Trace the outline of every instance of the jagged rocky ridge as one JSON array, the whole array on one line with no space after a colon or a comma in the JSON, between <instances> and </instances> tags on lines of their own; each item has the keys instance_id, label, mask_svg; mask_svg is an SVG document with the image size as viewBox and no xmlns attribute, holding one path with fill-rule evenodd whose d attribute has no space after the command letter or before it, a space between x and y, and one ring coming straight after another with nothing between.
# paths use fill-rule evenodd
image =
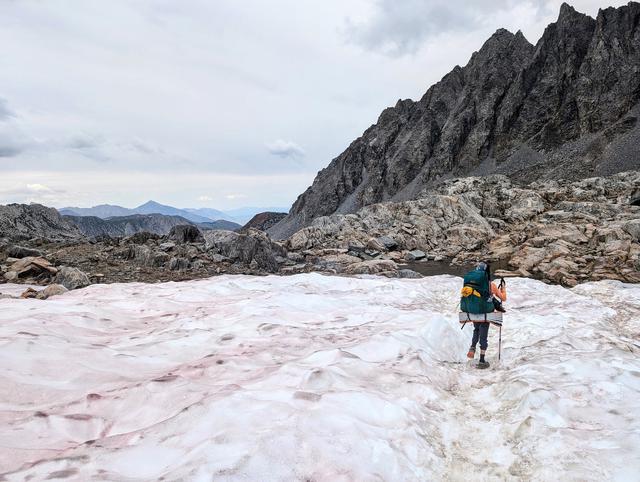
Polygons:
<instances>
[{"instance_id":1,"label":"jagged rocky ridge","mask_svg":"<svg viewBox=\"0 0 640 482\"><path fill-rule=\"evenodd\" d=\"M640 129L637 123L640 95L640 3L631 2L626 6L601 10L595 19L577 12L567 4L563 4L557 22L549 25L536 45L531 45L522 34L499 30L472 57L466 67L456 67L418 101L403 100L383 112L377 122L318 174L312 185L297 199L288 217L269 230L275 238L285 238L317 217L336 213L350 213L372 203L415 199L424 188L435 185L444 179L466 175L506 174L516 182L525 184L538 179L574 179L605 175L638 168L640 164Z\"/></svg>"}]
</instances>

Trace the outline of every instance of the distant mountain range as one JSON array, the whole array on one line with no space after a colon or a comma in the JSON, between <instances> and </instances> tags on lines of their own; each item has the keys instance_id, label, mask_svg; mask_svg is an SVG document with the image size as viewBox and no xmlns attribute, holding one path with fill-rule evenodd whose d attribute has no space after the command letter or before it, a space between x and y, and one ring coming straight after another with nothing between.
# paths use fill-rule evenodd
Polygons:
<instances>
[{"instance_id":1,"label":"distant mountain range","mask_svg":"<svg viewBox=\"0 0 640 482\"><path fill-rule=\"evenodd\" d=\"M62 215L84 217L90 216L105 219L116 217L153 214L161 214L169 216L178 216L197 224L225 221L242 225L249 221L256 214L267 211L288 213L288 208L278 207L245 207L226 211L222 211L210 208L190 208L180 209L153 201L149 201L137 207L132 209L116 205L104 204L89 208L71 207L66 207L59 210Z\"/></svg>"}]
</instances>

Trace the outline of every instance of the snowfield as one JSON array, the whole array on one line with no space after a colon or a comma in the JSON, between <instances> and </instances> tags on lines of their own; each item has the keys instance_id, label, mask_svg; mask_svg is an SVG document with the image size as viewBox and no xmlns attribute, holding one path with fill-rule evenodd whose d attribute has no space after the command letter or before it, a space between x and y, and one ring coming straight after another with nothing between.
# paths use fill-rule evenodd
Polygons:
<instances>
[{"instance_id":1,"label":"snowfield","mask_svg":"<svg viewBox=\"0 0 640 482\"><path fill-rule=\"evenodd\" d=\"M497 361L498 329L490 330L490 370L476 370L465 360L472 327L461 330L456 318L460 278L444 276L413 280L346 278L310 274L290 277L224 277L180 283L96 285L45 301L0 299L0 480L193 480L320 481L527 480L638 480L640 472L640 286L611 282L588 283L570 290L527 279L511 279L503 336L502 362ZM0 292L18 292L19 288L0 285Z\"/></svg>"}]
</instances>

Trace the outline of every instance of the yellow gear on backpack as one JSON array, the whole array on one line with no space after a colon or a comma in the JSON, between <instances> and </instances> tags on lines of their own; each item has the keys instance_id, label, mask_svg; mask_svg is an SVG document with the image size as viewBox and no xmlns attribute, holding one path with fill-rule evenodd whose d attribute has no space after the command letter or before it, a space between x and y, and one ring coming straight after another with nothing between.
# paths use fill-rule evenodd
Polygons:
<instances>
[{"instance_id":1,"label":"yellow gear on backpack","mask_svg":"<svg viewBox=\"0 0 640 482\"><path fill-rule=\"evenodd\" d=\"M464 286L461 291L461 296L465 298L472 295L480 298L481 294L476 290L469 286Z\"/></svg>"}]
</instances>

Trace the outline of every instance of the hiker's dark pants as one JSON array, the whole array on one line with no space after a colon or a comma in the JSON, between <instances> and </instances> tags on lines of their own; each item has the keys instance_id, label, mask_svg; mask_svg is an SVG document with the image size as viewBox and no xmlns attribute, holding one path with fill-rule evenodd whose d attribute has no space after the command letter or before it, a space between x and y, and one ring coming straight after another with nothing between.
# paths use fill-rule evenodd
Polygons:
<instances>
[{"instance_id":1,"label":"hiker's dark pants","mask_svg":"<svg viewBox=\"0 0 640 482\"><path fill-rule=\"evenodd\" d=\"M475 348L479 340L481 350L486 350L488 345L488 335L489 327L490 323L486 322L480 323L474 323L474 328L471 346Z\"/></svg>"}]
</instances>

